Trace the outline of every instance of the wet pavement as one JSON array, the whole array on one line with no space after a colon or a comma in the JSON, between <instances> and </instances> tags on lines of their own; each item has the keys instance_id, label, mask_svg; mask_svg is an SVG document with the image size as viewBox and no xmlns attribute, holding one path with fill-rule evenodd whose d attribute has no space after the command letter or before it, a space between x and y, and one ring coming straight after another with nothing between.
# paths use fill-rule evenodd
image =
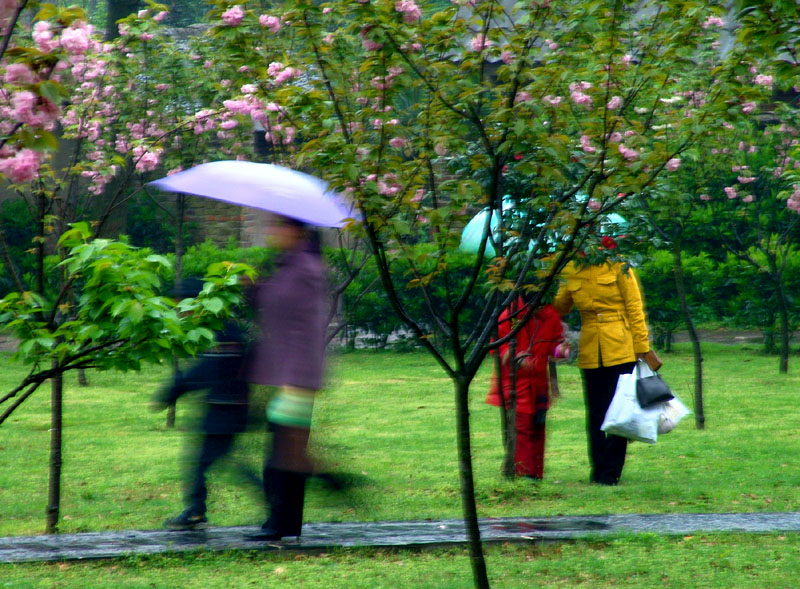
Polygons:
<instances>
[{"instance_id":1,"label":"wet pavement","mask_svg":"<svg viewBox=\"0 0 800 589\"><path fill-rule=\"evenodd\" d=\"M259 531L255 526L210 528L206 530L181 532L160 530L124 531L0 538L0 563L75 560L110 558L134 554L150 554L195 551L253 550L320 551L340 547L419 548L466 544L465 526L461 520L441 520L437 521L309 523L304 525L302 536L277 542L252 541L246 537ZM635 533L681 535L708 532L745 532L749 533L800 532L800 512L775 513L703 514L634 514L591 516L563 516L536 518L500 518L479 520L482 538L486 543L567 541L576 539Z\"/></svg>"}]
</instances>

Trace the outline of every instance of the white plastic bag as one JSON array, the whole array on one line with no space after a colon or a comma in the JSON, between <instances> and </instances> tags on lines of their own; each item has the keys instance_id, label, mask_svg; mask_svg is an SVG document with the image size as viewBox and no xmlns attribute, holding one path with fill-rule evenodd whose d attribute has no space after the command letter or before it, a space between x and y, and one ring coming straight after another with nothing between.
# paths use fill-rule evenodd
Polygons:
<instances>
[{"instance_id":1,"label":"white plastic bag","mask_svg":"<svg viewBox=\"0 0 800 589\"><path fill-rule=\"evenodd\" d=\"M662 412L662 404L646 409L641 408L636 397L636 374L634 373L620 375L614 396L607 411L601 428L604 432L635 440L653 444L657 441L659 418Z\"/></svg>"},{"instance_id":2,"label":"white plastic bag","mask_svg":"<svg viewBox=\"0 0 800 589\"><path fill-rule=\"evenodd\" d=\"M661 405L661 413L658 422L658 434L665 434L673 430L677 425L686 415L690 414L690 410L676 397L666 402Z\"/></svg>"}]
</instances>

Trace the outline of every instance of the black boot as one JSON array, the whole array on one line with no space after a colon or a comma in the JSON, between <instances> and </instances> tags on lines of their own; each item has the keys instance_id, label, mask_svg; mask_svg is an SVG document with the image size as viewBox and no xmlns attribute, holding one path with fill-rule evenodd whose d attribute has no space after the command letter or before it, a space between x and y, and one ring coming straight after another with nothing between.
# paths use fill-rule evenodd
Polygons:
<instances>
[{"instance_id":1,"label":"black boot","mask_svg":"<svg viewBox=\"0 0 800 589\"><path fill-rule=\"evenodd\" d=\"M300 536L301 532L305 486L307 475L303 473L299 473L267 467L265 471L264 482L266 495L270 508L270 515L267 521L262 525L260 533L247 537L250 539L272 541L288 536Z\"/></svg>"}]
</instances>

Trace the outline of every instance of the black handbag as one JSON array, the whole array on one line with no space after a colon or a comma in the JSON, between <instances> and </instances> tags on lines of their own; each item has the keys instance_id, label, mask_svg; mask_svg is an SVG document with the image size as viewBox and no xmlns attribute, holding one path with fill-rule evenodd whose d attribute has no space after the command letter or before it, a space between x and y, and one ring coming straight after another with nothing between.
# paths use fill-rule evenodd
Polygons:
<instances>
[{"instance_id":1,"label":"black handbag","mask_svg":"<svg viewBox=\"0 0 800 589\"><path fill-rule=\"evenodd\" d=\"M671 400L674 396L669 387L659 374L649 369L648 366L646 370L651 374L644 376L641 375L642 368L641 364L637 362L636 396L640 407L645 408Z\"/></svg>"}]
</instances>

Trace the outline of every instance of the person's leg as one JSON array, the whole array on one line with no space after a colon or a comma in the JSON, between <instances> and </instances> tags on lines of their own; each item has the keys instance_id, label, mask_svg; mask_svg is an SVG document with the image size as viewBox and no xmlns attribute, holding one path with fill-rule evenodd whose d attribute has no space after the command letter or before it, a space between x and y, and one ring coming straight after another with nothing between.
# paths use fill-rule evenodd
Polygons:
<instances>
[{"instance_id":1,"label":"person's leg","mask_svg":"<svg viewBox=\"0 0 800 589\"><path fill-rule=\"evenodd\" d=\"M299 536L301 532L305 485L311 469L311 465L306 453L309 432L307 428L301 428L271 424L273 432L272 450L264 468L264 488L269 510L269 517L263 525L261 534L253 537L255 539L279 539L284 536Z\"/></svg>"},{"instance_id":2,"label":"person's leg","mask_svg":"<svg viewBox=\"0 0 800 589\"><path fill-rule=\"evenodd\" d=\"M207 488L206 481L206 474L212 465L230 451L234 438L234 434L207 434L203 438L196 462L189 477L186 494L186 500L187 508L193 513L204 515L206 511Z\"/></svg>"},{"instance_id":3,"label":"person's leg","mask_svg":"<svg viewBox=\"0 0 800 589\"><path fill-rule=\"evenodd\" d=\"M544 446L544 427L535 424L535 415L524 413L516 413L516 422L515 463L515 475L524 476L540 480L543 476Z\"/></svg>"},{"instance_id":4,"label":"person's leg","mask_svg":"<svg viewBox=\"0 0 800 589\"><path fill-rule=\"evenodd\" d=\"M623 469L627 445L627 439L618 436L608 435L600 429L616 389L617 380L621 374L629 373L633 370L634 363L583 370L584 394L587 411L587 433L591 466L591 481L602 484L617 485Z\"/></svg>"},{"instance_id":5,"label":"person's leg","mask_svg":"<svg viewBox=\"0 0 800 589\"><path fill-rule=\"evenodd\" d=\"M199 529L205 527L207 523L206 512L207 489L206 484L206 474L209 468L220 458L229 452L234 438L234 434L208 434L203 437L195 459L192 464L186 481L185 496L185 503L186 507L182 513L175 517L167 519L164 523L165 527L175 530L186 530Z\"/></svg>"}]
</instances>

